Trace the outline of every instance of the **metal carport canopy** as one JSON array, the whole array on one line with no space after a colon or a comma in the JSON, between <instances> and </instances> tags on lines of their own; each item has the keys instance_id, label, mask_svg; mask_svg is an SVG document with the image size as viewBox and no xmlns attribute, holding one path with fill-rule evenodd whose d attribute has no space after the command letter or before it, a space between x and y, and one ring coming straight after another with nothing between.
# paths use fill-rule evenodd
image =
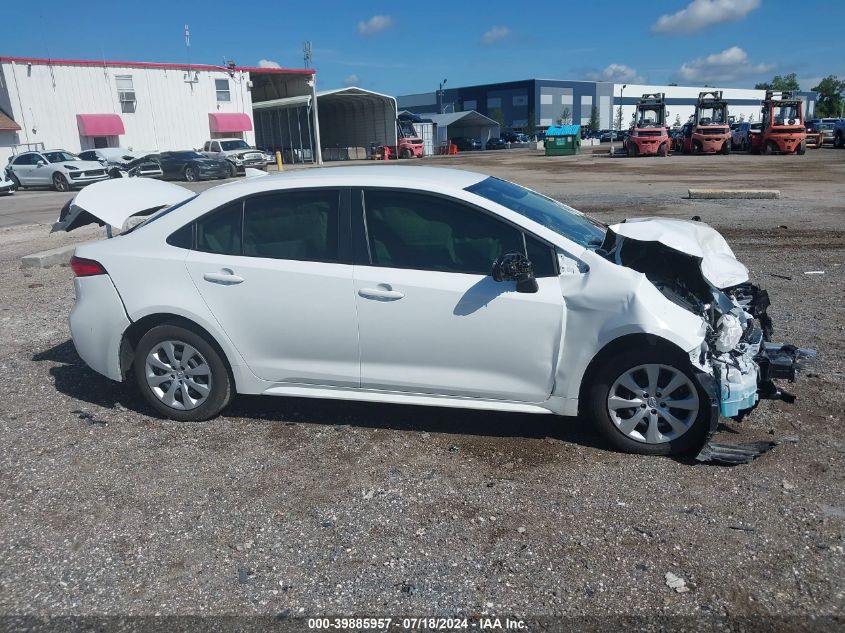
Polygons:
<instances>
[{"instance_id":1,"label":"metal carport canopy","mask_svg":"<svg viewBox=\"0 0 845 633\"><path fill-rule=\"evenodd\" d=\"M321 145L325 147L368 147L371 142L395 147L397 141L396 119L397 113L396 99L390 96L354 87L317 92Z\"/></svg>"},{"instance_id":2,"label":"metal carport canopy","mask_svg":"<svg viewBox=\"0 0 845 633\"><path fill-rule=\"evenodd\" d=\"M473 110L469 111L441 114L428 114L422 115L436 123L438 142L444 142L449 138L457 136L463 136L477 138L483 143L494 135L498 136L500 126L496 121Z\"/></svg>"}]
</instances>

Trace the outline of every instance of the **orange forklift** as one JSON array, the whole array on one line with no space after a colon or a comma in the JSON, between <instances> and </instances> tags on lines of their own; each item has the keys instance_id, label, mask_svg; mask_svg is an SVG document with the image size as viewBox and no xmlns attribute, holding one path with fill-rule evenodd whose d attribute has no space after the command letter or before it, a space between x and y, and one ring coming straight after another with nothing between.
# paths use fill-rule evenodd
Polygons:
<instances>
[{"instance_id":1,"label":"orange forklift","mask_svg":"<svg viewBox=\"0 0 845 633\"><path fill-rule=\"evenodd\" d=\"M681 151L686 154L714 153L729 154L731 150L731 138L729 125L727 101L722 98L722 91L700 92L694 115L693 121L684 126L682 135L679 141Z\"/></svg>"},{"instance_id":2,"label":"orange forklift","mask_svg":"<svg viewBox=\"0 0 845 633\"><path fill-rule=\"evenodd\" d=\"M670 144L666 122L665 93L653 93L651 94L643 94L636 108L635 120L631 127L628 137L623 141L629 157L640 156L668 156Z\"/></svg>"},{"instance_id":3,"label":"orange forklift","mask_svg":"<svg viewBox=\"0 0 845 633\"><path fill-rule=\"evenodd\" d=\"M749 152L755 154L770 154L775 153L804 155L806 150L807 134L803 118L803 102L790 91L766 91L766 99L762 102L761 119L762 124L759 130L749 130Z\"/></svg>"}]
</instances>

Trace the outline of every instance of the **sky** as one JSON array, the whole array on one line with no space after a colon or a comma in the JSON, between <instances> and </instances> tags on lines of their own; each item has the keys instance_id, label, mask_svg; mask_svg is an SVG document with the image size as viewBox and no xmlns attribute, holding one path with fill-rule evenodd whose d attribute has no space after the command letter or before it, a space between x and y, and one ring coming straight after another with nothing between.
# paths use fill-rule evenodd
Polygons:
<instances>
[{"instance_id":1,"label":"sky","mask_svg":"<svg viewBox=\"0 0 845 633\"><path fill-rule=\"evenodd\" d=\"M74 3L49 0L17 6L13 20L6 20L0 44L0 55L100 60L182 62L188 58L184 35L184 24L190 25L190 58L193 63L222 64L225 58L241 66L274 65L291 68L303 68L302 43L310 40L319 90L354 85L392 95L434 91L444 79L447 88L532 78L597 80L638 83L750 87L777 74L796 72L803 90L808 90L829 73L845 79L845 38L836 36L845 22L845 0L646 0L642 1L590 0L521 3L517 0L429 0L423 3L372 0L251 3L234 0L146 0L142 2L86 0L84 12Z\"/></svg>"}]
</instances>

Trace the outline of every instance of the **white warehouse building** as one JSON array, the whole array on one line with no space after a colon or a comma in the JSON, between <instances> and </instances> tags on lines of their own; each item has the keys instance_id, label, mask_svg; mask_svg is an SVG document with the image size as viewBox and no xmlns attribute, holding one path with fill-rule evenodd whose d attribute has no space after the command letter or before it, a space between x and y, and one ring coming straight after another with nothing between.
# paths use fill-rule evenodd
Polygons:
<instances>
[{"instance_id":1,"label":"white warehouse building","mask_svg":"<svg viewBox=\"0 0 845 633\"><path fill-rule=\"evenodd\" d=\"M217 137L240 137L252 146L256 142L253 121L253 101L312 94L314 70L183 64L0 57L0 165L4 165L10 155L32 149L64 149L75 153L87 149L105 147L122 147L138 151L161 151L200 148L205 140Z\"/></svg>"}]
</instances>

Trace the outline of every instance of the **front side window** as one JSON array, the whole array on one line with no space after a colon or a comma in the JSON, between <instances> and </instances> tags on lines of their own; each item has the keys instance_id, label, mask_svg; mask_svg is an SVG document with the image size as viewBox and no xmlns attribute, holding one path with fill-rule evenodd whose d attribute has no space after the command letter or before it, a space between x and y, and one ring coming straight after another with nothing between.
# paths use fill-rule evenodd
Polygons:
<instances>
[{"instance_id":1,"label":"front side window","mask_svg":"<svg viewBox=\"0 0 845 633\"><path fill-rule=\"evenodd\" d=\"M338 262L338 240L339 192L335 190L314 191L297 191L283 192L249 198L245 201L243 228L243 254L248 256L290 260L322 262Z\"/></svg>"},{"instance_id":2,"label":"front side window","mask_svg":"<svg viewBox=\"0 0 845 633\"><path fill-rule=\"evenodd\" d=\"M368 190L365 195L365 218L370 256L372 265L482 275L490 274L493 262L502 254L510 252L526 252L526 239L531 238L534 256L540 258L534 267L540 277L555 273L551 247L541 245L535 238L526 235L518 228L459 202L423 193L387 190Z\"/></svg>"},{"instance_id":3,"label":"front side window","mask_svg":"<svg viewBox=\"0 0 845 633\"><path fill-rule=\"evenodd\" d=\"M596 248L601 245L607 228L599 222L566 205L509 182L494 177L490 177L466 188L465 190L501 205L549 229L586 248Z\"/></svg>"},{"instance_id":4,"label":"front side window","mask_svg":"<svg viewBox=\"0 0 845 633\"><path fill-rule=\"evenodd\" d=\"M134 89L132 75L120 75L116 77L116 82L118 97L121 107L122 113L134 113L136 110L136 95Z\"/></svg>"},{"instance_id":5,"label":"front side window","mask_svg":"<svg viewBox=\"0 0 845 633\"><path fill-rule=\"evenodd\" d=\"M218 102L230 102L231 99L228 79L215 79L216 96Z\"/></svg>"}]
</instances>

